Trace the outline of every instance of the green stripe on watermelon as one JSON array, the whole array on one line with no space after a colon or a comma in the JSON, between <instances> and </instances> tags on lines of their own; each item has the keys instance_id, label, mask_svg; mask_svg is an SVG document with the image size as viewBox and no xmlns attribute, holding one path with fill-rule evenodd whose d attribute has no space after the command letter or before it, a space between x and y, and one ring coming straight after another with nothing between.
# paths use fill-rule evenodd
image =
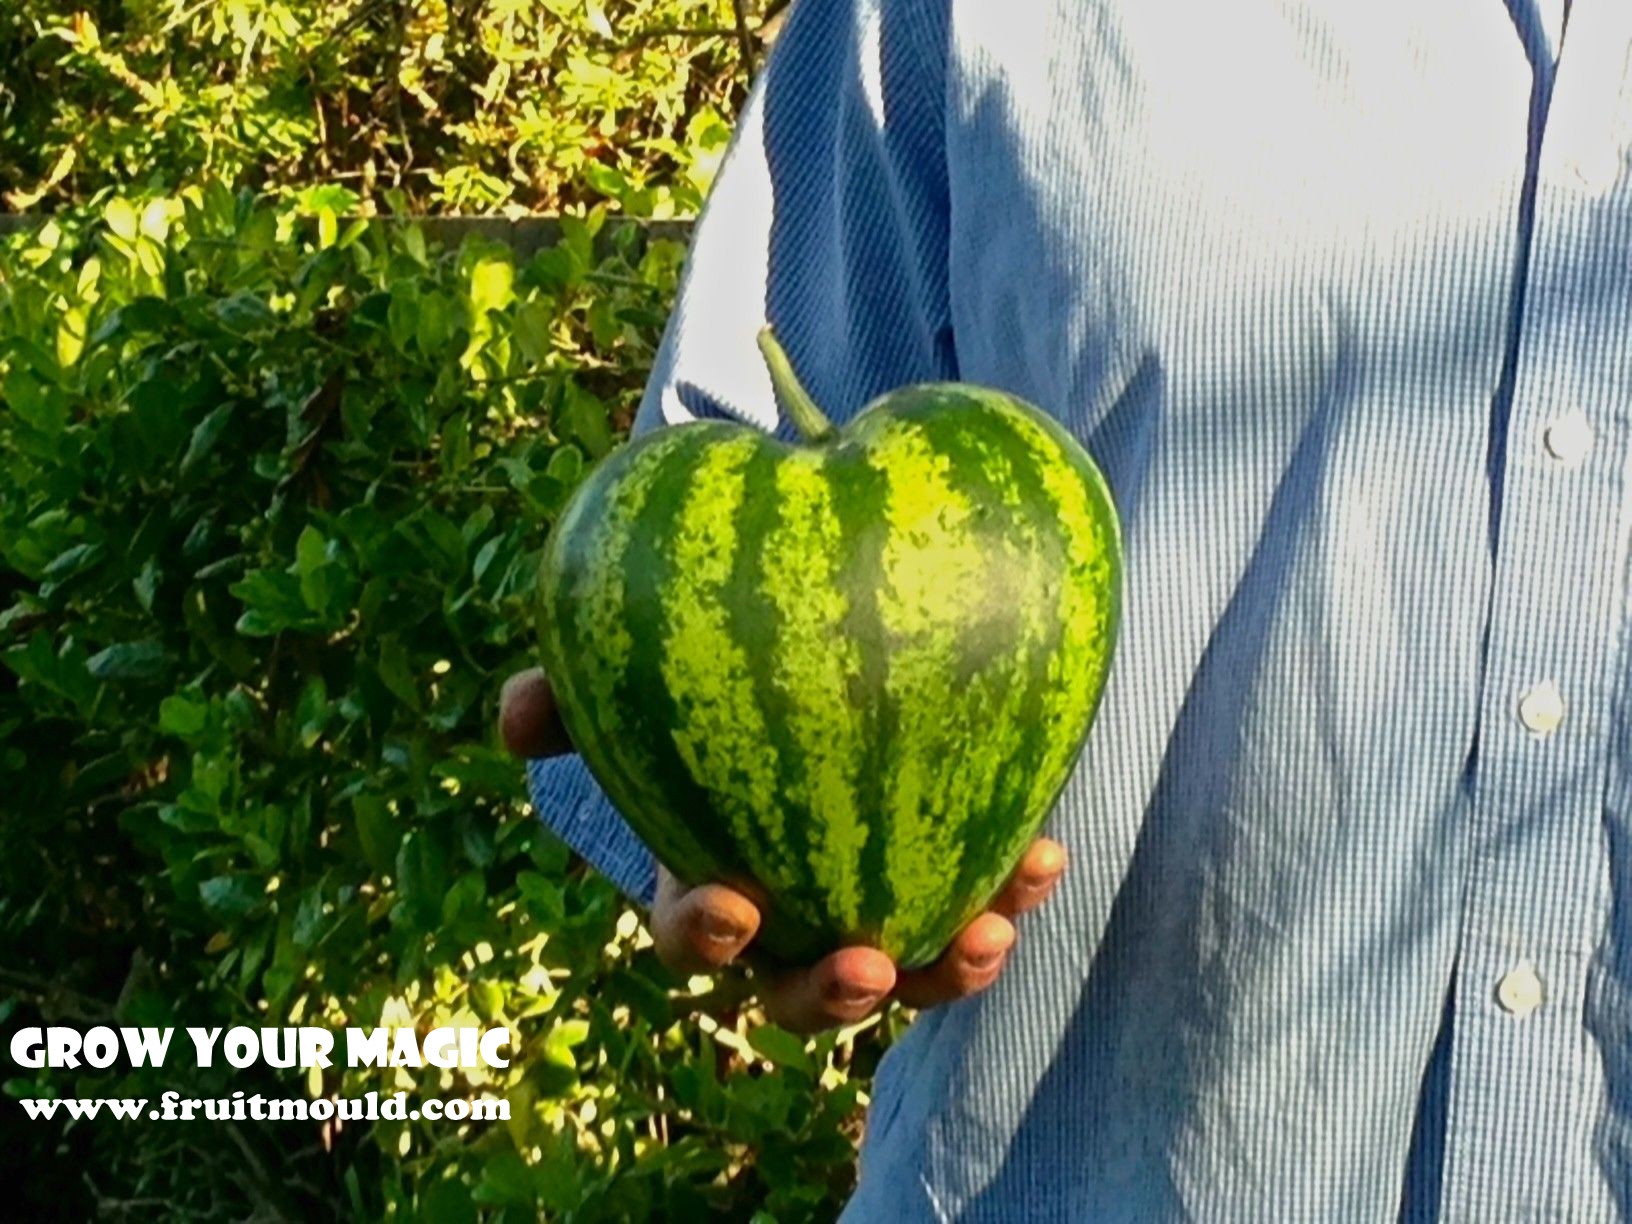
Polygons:
<instances>
[{"instance_id":1,"label":"green stripe on watermelon","mask_svg":"<svg viewBox=\"0 0 1632 1224\"><path fill-rule=\"evenodd\" d=\"M669 802L717 853L716 870L727 869L732 880L750 868L770 890L786 887L792 877L775 805L776 778L765 748L765 730L754 699L751 661L731 635L722 600L736 544L735 522L741 500L743 469L760 443L751 433L741 431L700 449L695 465L676 465L675 482L657 516L644 526L645 555L631 557L631 589L641 595L630 607L630 628L644 643L628 676L628 701L645 705L648 731L662 760L660 777L671 789ZM682 877L694 885L708 879L690 870Z\"/></svg>"},{"instance_id":2,"label":"green stripe on watermelon","mask_svg":"<svg viewBox=\"0 0 1632 1224\"><path fill-rule=\"evenodd\" d=\"M676 761L664 711L666 698L651 667L655 637L644 629L643 607L656 613L659 602L651 584L662 583L648 525L670 515L676 486L685 484L684 473L708 453L711 433L730 429L710 423L697 430L663 431L647 448L626 448L607 460L604 477L568 510L551 540L567 542L546 555L545 568L577 574L577 582L559 584L546 637L545 666L557 690L566 727L586 761L601 763L594 773L621 812L649 813L707 800ZM656 856L679 874L709 877L734 866L731 846L686 821L642 821L642 835ZM562 676L587 679L561 690ZM582 504L582 527L570 516Z\"/></svg>"},{"instance_id":3,"label":"green stripe on watermelon","mask_svg":"<svg viewBox=\"0 0 1632 1224\"><path fill-rule=\"evenodd\" d=\"M776 854L776 862L753 860L753 865L776 881L776 902L801 918L821 912L811 877L812 822L802 818L806 753L790 725L791 695L777 682L775 652L785 630L782 611L772 599L763 573L767 546L748 546L749 541L768 541L781 523L781 505L777 493L777 473L784 465L783 447L757 437L743 468L741 492L731 520L732 541L730 566L717 596L728 644L721 649L740 651L748 688L743 698L754 706L753 750L764 758L763 787L744 797L745 814L758 817L767 852Z\"/></svg>"},{"instance_id":4,"label":"green stripe on watermelon","mask_svg":"<svg viewBox=\"0 0 1632 1224\"><path fill-rule=\"evenodd\" d=\"M898 718L883 776L890 837L886 871L898 895L882 936L887 944L905 943L904 933L932 929L935 915L945 912L964 848L963 829L954 818L960 791L967 790L978 728L969 724L968 685L960 696L955 672L962 627L978 618L988 579L988 557L972 527L973 506L947 481L945 464L910 420L877 415L877 428L858 427L858 437L870 441L869 460L890 479L885 514L888 529L882 554L880 613L889 641L885 684Z\"/></svg>"},{"instance_id":5,"label":"green stripe on watermelon","mask_svg":"<svg viewBox=\"0 0 1632 1224\"><path fill-rule=\"evenodd\" d=\"M863 879L858 867L870 824L858 804L866 735L863 710L851 697L863 669L862 652L844 629L850 606L839 588L837 557L844 540L825 463L809 452L795 451L774 469L775 524L762 536L764 546L750 550L755 565L749 579L778 628L765 641L767 709L776 709L791 745L778 746L787 781L783 800L790 809L807 814L793 823L808 828L800 846L811 887L796 899L799 910L811 923L836 922L850 937L862 937Z\"/></svg>"},{"instance_id":6,"label":"green stripe on watermelon","mask_svg":"<svg viewBox=\"0 0 1632 1224\"><path fill-rule=\"evenodd\" d=\"M842 541L833 585L845 608L840 626L843 638L855 651L858 666L845 694L853 717L859 724L860 764L853 808L868 825L855 871L861 896L857 922L847 935L882 946L882 932L895 904L896 892L888 872L887 851L891 831L882 787L887 767L887 747L894 737L896 713L885 682L888 662L886 633L880 615L881 556L886 534L884 515L888 485L886 478L865 462L858 444L842 442L825 458L824 470Z\"/></svg>"},{"instance_id":7,"label":"green stripe on watermelon","mask_svg":"<svg viewBox=\"0 0 1632 1224\"><path fill-rule=\"evenodd\" d=\"M1029 843L1040 820L1027 820L1027 804L1046 741L1037 724L1043 709L1047 657L1059 644L1058 595L1042 590L1004 589L1001 594L1017 619L1004 652L965 648L963 665L969 678L994 665L1003 668L1009 691L1003 704L1007 719L998 719L983 754L998 765L982 782L986 819L971 821L964 831L965 850L952 894L967 899L964 909L947 923L954 931L981 910L1005 881L1011 841ZM1035 496L1042 483L1031 449L1015 437L1005 418L991 413L977 430L956 413L935 410L958 400L938 390L924 389L922 408L909 401L902 413L918 421L931 445L948 458L950 471L966 496L988 510L989 530L999 538L991 545L1012 559L1015 573L1029 571L1036 557L1065 552L1051 504ZM939 928L925 939L932 947L945 933Z\"/></svg>"}]
</instances>

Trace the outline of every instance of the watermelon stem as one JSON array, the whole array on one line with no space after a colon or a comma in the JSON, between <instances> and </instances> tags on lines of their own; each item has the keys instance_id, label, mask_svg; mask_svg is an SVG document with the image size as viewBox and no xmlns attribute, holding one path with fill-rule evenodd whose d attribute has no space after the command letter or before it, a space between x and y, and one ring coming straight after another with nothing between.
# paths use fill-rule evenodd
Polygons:
<instances>
[{"instance_id":1,"label":"watermelon stem","mask_svg":"<svg viewBox=\"0 0 1632 1224\"><path fill-rule=\"evenodd\" d=\"M767 365L778 406L794 423L807 442L813 444L829 441L836 433L834 426L802 386L784 350L776 339L770 326L766 324L757 335L758 345Z\"/></svg>"}]
</instances>

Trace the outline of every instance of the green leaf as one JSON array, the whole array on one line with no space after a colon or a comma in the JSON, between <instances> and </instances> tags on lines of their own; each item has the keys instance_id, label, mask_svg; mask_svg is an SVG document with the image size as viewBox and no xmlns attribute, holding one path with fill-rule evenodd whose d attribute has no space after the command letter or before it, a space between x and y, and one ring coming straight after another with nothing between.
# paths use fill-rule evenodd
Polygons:
<instances>
[{"instance_id":1,"label":"green leaf","mask_svg":"<svg viewBox=\"0 0 1632 1224\"><path fill-rule=\"evenodd\" d=\"M403 838L396 857L395 872L401 897L420 926L429 927L439 921L446 884L445 862L429 835L424 830L415 830Z\"/></svg>"},{"instance_id":2,"label":"green leaf","mask_svg":"<svg viewBox=\"0 0 1632 1224\"><path fill-rule=\"evenodd\" d=\"M455 1174L431 1182L421 1197L419 1212L414 1218L424 1224L477 1224L478 1215L471 1191Z\"/></svg>"},{"instance_id":3,"label":"green leaf","mask_svg":"<svg viewBox=\"0 0 1632 1224\"><path fill-rule=\"evenodd\" d=\"M748 1034L748 1041L755 1051L774 1065L808 1075L814 1074L813 1063L802 1039L777 1026L766 1024L751 1029Z\"/></svg>"},{"instance_id":4,"label":"green leaf","mask_svg":"<svg viewBox=\"0 0 1632 1224\"><path fill-rule=\"evenodd\" d=\"M604 219L604 212L593 212L588 220L569 214L559 217L561 237L559 246L570 254L581 267L587 268L593 265L594 258L593 249L594 237Z\"/></svg>"},{"instance_id":5,"label":"green leaf","mask_svg":"<svg viewBox=\"0 0 1632 1224\"><path fill-rule=\"evenodd\" d=\"M511 1151L500 1151L489 1157L484 1166L482 1180L471 1196L479 1203L496 1206L529 1207L534 1203L535 1196L532 1175L519 1156Z\"/></svg>"},{"instance_id":6,"label":"green leaf","mask_svg":"<svg viewBox=\"0 0 1632 1224\"><path fill-rule=\"evenodd\" d=\"M331 589L325 573L328 562L328 542L316 528L308 524L297 538L295 568L305 606L315 612L322 612L327 608Z\"/></svg>"},{"instance_id":7,"label":"green leaf","mask_svg":"<svg viewBox=\"0 0 1632 1224\"><path fill-rule=\"evenodd\" d=\"M390 297L387 315L387 324L392 343L399 353L408 353L417 336L419 305L418 289L411 281L395 286Z\"/></svg>"},{"instance_id":8,"label":"green leaf","mask_svg":"<svg viewBox=\"0 0 1632 1224\"><path fill-rule=\"evenodd\" d=\"M127 418L141 446L131 448L128 470L147 471L152 465L161 464L168 470L188 434L187 423L188 411L199 390L197 381L180 381L170 372L162 369L130 387L124 396L129 412Z\"/></svg>"},{"instance_id":9,"label":"green leaf","mask_svg":"<svg viewBox=\"0 0 1632 1224\"><path fill-rule=\"evenodd\" d=\"M254 880L244 875L221 875L202 882L199 886L199 892L205 908L218 918L225 920L242 918L258 904L264 891Z\"/></svg>"},{"instance_id":10,"label":"green leaf","mask_svg":"<svg viewBox=\"0 0 1632 1224\"><path fill-rule=\"evenodd\" d=\"M294 200L299 211L309 216L326 210L337 215L352 213L360 206L361 198L355 191L336 184L318 184L304 189L295 195Z\"/></svg>"},{"instance_id":11,"label":"green leaf","mask_svg":"<svg viewBox=\"0 0 1632 1224\"><path fill-rule=\"evenodd\" d=\"M156 561L150 557L132 581L133 592L144 611L152 612L159 582L162 575Z\"/></svg>"},{"instance_id":12,"label":"green leaf","mask_svg":"<svg viewBox=\"0 0 1632 1224\"><path fill-rule=\"evenodd\" d=\"M409 223L398 227L397 234L404 250L419 264L424 265L428 263L428 256L423 228L418 223Z\"/></svg>"},{"instance_id":13,"label":"green leaf","mask_svg":"<svg viewBox=\"0 0 1632 1224\"><path fill-rule=\"evenodd\" d=\"M564 437L579 444L593 460L605 455L613 443L608 411L604 403L570 379L564 383L562 403L555 421L556 431Z\"/></svg>"},{"instance_id":14,"label":"green leaf","mask_svg":"<svg viewBox=\"0 0 1632 1224\"><path fill-rule=\"evenodd\" d=\"M585 164L583 171L586 180L594 190L614 200L622 200L632 187L629 181L621 172L600 162L590 161Z\"/></svg>"},{"instance_id":15,"label":"green leaf","mask_svg":"<svg viewBox=\"0 0 1632 1224\"><path fill-rule=\"evenodd\" d=\"M486 896L485 878L478 872L470 872L460 878L442 899L442 920L445 925L450 926L471 915L479 909Z\"/></svg>"},{"instance_id":16,"label":"green leaf","mask_svg":"<svg viewBox=\"0 0 1632 1224\"><path fill-rule=\"evenodd\" d=\"M296 313L302 315L307 314L324 299L342 274L346 257L338 248L330 246L319 250L302 265L295 279L297 293L294 306Z\"/></svg>"},{"instance_id":17,"label":"green leaf","mask_svg":"<svg viewBox=\"0 0 1632 1224\"><path fill-rule=\"evenodd\" d=\"M134 244L138 264L149 277L155 280L163 279L165 269L165 262L163 250L145 236L139 236Z\"/></svg>"},{"instance_id":18,"label":"green leaf","mask_svg":"<svg viewBox=\"0 0 1632 1224\"><path fill-rule=\"evenodd\" d=\"M69 577L89 569L102 560L105 551L100 544L79 544L65 550L50 561L44 568L41 577L47 581L60 583Z\"/></svg>"},{"instance_id":19,"label":"green leaf","mask_svg":"<svg viewBox=\"0 0 1632 1224\"><path fill-rule=\"evenodd\" d=\"M575 289L580 285L589 269L586 263L575 257L573 252L560 245L539 252L530 263L530 273L538 283L551 292L560 292Z\"/></svg>"},{"instance_id":20,"label":"green leaf","mask_svg":"<svg viewBox=\"0 0 1632 1224\"><path fill-rule=\"evenodd\" d=\"M576 487L585 469L585 464L582 455L576 447L567 444L553 453L545 469L545 475L559 486L563 492L569 492Z\"/></svg>"},{"instance_id":21,"label":"green leaf","mask_svg":"<svg viewBox=\"0 0 1632 1224\"><path fill-rule=\"evenodd\" d=\"M554 312L544 300L532 299L520 305L515 312L514 323L514 332L522 354L535 365L545 365L553 350L552 328L554 321Z\"/></svg>"},{"instance_id":22,"label":"green leaf","mask_svg":"<svg viewBox=\"0 0 1632 1224\"><path fill-rule=\"evenodd\" d=\"M394 637L387 637L381 641L379 650L378 671L381 680L390 692L412 709L420 709L421 697L411 667L407 651L400 640Z\"/></svg>"},{"instance_id":23,"label":"green leaf","mask_svg":"<svg viewBox=\"0 0 1632 1224\"><path fill-rule=\"evenodd\" d=\"M454 307L448 295L433 290L419 297L416 321L416 339L419 350L427 357L435 357L451 336L453 328Z\"/></svg>"},{"instance_id":24,"label":"green leaf","mask_svg":"<svg viewBox=\"0 0 1632 1224\"><path fill-rule=\"evenodd\" d=\"M294 721L301 747L311 748L322 735L331 715L331 709L325 684L321 676L314 676L303 688L294 712Z\"/></svg>"},{"instance_id":25,"label":"green leaf","mask_svg":"<svg viewBox=\"0 0 1632 1224\"><path fill-rule=\"evenodd\" d=\"M233 405L229 403L220 406L209 413L194 427L186 450L180 462L179 470L183 475L188 474L208 457L222 437L233 415Z\"/></svg>"},{"instance_id":26,"label":"green leaf","mask_svg":"<svg viewBox=\"0 0 1632 1224\"><path fill-rule=\"evenodd\" d=\"M86 705L90 700L94 689L83 650L73 641L64 642L59 651L43 630L34 632L25 644L10 648L0 655L0 660L23 681L36 684L77 705Z\"/></svg>"},{"instance_id":27,"label":"green leaf","mask_svg":"<svg viewBox=\"0 0 1632 1224\"><path fill-rule=\"evenodd\" d=\"M86 319L83 310L73 308L63 312L59 320L56 337L56 354L58 365L65 370L75 364L84 350L86 338Z\"/></svg>"},{"instance_id":28,"label":"green leaf","mask_svg":"<svg viewBox=\"0 0 1632 1224\"><path fill-rule=\"evenodd\" d=\"M18 366L7 371L0 379L0 403L33 428L49 436L59 434L68 422L68 408L66 397L56 388L48 385Z\"/></svg>"},{"instance_id":29,"label":"green leaf","mask_svg":"<svg viewBox=\"0 0 1632 1224\"><path fill-rule=\"evenodd\" d=\"M252 333L277 323L277 318L259 294L247 291L239 291L213 304L212 310L219 321L230 330L240 333Z\"/></svg>"},{"instance_id":30,"label":"green leaf","mask_svg":"<svg viewBox=\"0 0 1632 1224\"><path fill-rule=\"evenodd\" d=\"M586 16L592 30L603 38L608 39L614 38L614 30L607 18L604 8L600 0L587 0Z\"/></svg>"},{"instance_id":31,"label":"green leaf","mask_svg":"<svg viewBox=\"0 0 1632 1224\"><path fill-rule=\"evenodd\" d=\"M324 899L321 887L313 887L305 891L296 910L292 930L293 941L302 948L310 948L317 940L328 923L324 910Z\"/></svg>"},{"instance_id":32,"label":"green leaf","mask_svg":"<svg viewBox=\"0 0 1632 1224\"><path fill-rule=\"evenodd\" d=\"M384 798L373 795L357 795L352 798L353 817L366 858L377 873L386 874L393 869L402 839L402 830Z\"/></svg>"},{"instance_id":33,"label":"green leaf","mask_svg":"<svg viewBox=\"0 0 1632 1224\"><path fill-rule=\"evenodd\" d=\"M480 258L471 270L468 298L475 319L480 319L487 311L504 309L512 302L514 269L512 261L508 255L490 254Z\"/></svg>"},{"instance_id":34,"label":"green leaf","mask_svg":"<svg viewBox=\"0 0 1632 1224\"><path fill-rule=\"evenodd\" d=\"M561 886L538 873L527 871L517 875L517 887L534 918L549 927L564 918L565 908Z\"/></svg>"},{"instance_id":35,"label":"green leaf","mask_svg":"<svg viewBox=\"0 0 1632 1224\"><path fill-rule=\"evenodd\" d=\"M91 675L98 680L119 680L151 678L162 673L168 664L163 642L155 638L114 644L91 656L87 665Z\"/></svg>"},{"instance_id":36,"label":"green leaf","mask_svg":"<svg viewBox=\"0 0 1632 1224\"><path fill-rule=\"evenodd\" d=\"M246 604L246 612L239 618L238 631L250 636L267 636L288 629L306 626L311 620L311 612L304 599L299 580L296 576L277 570L256 570L230 586L228 591Z\"/></svg>"},{"instance_id":37,"label":"green leaf","mask_svg":"<svg viewBox=\"0 0 1632 1224\"><path fill-rule=\"evenodd\" d=\"M159 718L159 728L161 732L185 739L189 739L201 733L207 724L209 709L208 704L197 700L190 696L178 693L167 697L160 703Z\"/></svg>"},{"instance_id":38,"label":"green leaf","mask_svg":"<svg viewBox=\"0 0 1632 1224\"><path fill-rule=\"evenodd\" d=\"M90 341L93 345L104 344L122 336L135 336L162 332L178 324L179 318L176 308L164 299L149 295L135 298L114 310L92 334Z\"/></svg>"},{"instance_id":39,"label":"green leaf","mask_svg":"<svg viewBox=\"0 0 1632 1224\"><path fill-rule=\"evenodd\" d=\"M140 232L155 242L162 243L168 239L170 228L170 209L166 201L156 199L149 202L142 211L139 224Z\"/></svg>"},{"instance_id":40,"label":"green leaf","mask_svg":"<svg viewBox=\"0 0 1632 1224\"><path fill-rule=\"evenodd\" d=\"M415 544L426 565L447 570L451 578L462 574L465 561L465 543L458 527L445 516L430 507L424 507L399 525L398 530Z\"/></svg>"},{"instance_id":41,"label":"green leaf","mask_svg":"<svg viewBox=\"0 0 1632 1224\"><path fill-rule=\"evenodd\" d=\"M559 1021L547 1036L543 1049L544 1061L568 1069L576 1069L576 1060L572 1051L586 1040L589 1034L589 1023L578 1018Z\"/></svg>"},{"instance_id":42,"label":"green leaf","mask_svg":"<svg viewBox=\"0 0 1632 1224\"><path fill-rule=\"evenodd\" d=\"M575 1160L575 1150L570 1132L563 1134L549 1134L542 1137L542 1152L533 1172L541 1205L562 1214L568 1213L582 1200L584 1179ZM706 1210L670 1215L670 1219L702 1219L707 1217ZM650 1213L633 1212L633 1217Z\"/></svg>"},{"instance_id":43,"label":"green leaf","mask_svg":"<svg viewBox=\"0 0 1632 1224\"><path fill-rule=\"evenodd\" d=\"M140 219L135 209L129 201L121 197L114 197L108 201L104 209L103 218L111 232L127 242L136 242L140 231Z\"/></svg>"},{"instance_id":44,"label":"green leaf","mask_svg":"<svg viewBox=\"0 0 1632 1224\"><path fill-rule=\"evenodd\" d=\"M499 552L509 541L503 537L496 536L485 543L478 552L472 564L472 575L476 582L481 583Z\"/></svg>"}]
</instances>

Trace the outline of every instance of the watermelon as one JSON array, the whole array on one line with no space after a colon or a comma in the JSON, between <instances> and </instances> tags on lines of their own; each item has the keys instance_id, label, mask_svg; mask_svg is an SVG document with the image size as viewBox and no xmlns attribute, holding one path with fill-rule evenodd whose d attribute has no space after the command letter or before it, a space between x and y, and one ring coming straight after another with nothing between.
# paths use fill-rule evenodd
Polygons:
<instances>
[{"instance_id":1,"label":"watermelon","mask_svg":"<svg viewBox=\"0 0 1632 1224\"><path fill-rule=\"evenodd\" d=\"M732 421L698 420L644 434L610 455L582 481L551 532L542 557L539 609L542 658L568 731L594 778L655 856L683 883L733 883L763 901L758 947L782 962L807 963L842 945L875 945L908 969L931 961L1001 887L1059 795L1085 740L1106 678L1119 618L1121 533L1102 474L1078 443L1046 414L1003 391L954 382L911 385L872 400L845 429L835 429L803 390L769 330L759 337L779 406L804 436L796 443Z\"/></svg>"}]
</instances>

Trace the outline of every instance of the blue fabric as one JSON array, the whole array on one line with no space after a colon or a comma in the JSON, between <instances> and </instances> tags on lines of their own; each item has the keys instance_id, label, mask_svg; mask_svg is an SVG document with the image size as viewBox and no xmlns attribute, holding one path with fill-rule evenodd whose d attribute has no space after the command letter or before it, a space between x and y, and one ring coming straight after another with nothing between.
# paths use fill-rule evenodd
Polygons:
<instances>
[{"instance_id":1,"label":"blue fabric","mask_svg":"<svg viewBox=\"0 0 1632 1224\"><path fill-rule=\"evenodd\" d=\"M982 996L923 1014L879 1070L851 1220L1603 1220L1632 1216L1632 667L1627 641L1632 395L1632 4L1533 0L799 0L747 108L695 238L684 288L639 416L642 430L707 414L780 429L753 338L769 318L819 402L844 419L879 390L943 376L1006 388L1058 415L1105 467L1125 522L1125 631L1100 718L1049 827L1073 858L1057 898L1025 920L1007 972ZM573 757L532 767L542 815L634 895L649 896L652 864Z\"/></svg>"}]
</instances>

